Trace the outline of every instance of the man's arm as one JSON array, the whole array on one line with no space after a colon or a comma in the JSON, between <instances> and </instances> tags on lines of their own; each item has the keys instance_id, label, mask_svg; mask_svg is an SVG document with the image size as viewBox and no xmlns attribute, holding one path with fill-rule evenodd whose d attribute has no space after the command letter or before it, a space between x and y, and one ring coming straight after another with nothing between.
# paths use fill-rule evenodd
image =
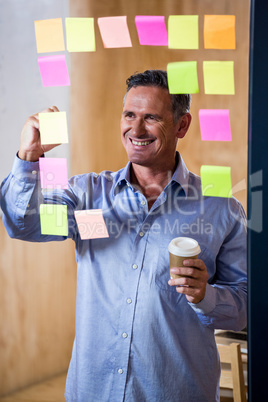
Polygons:
<instances>
[{"instance_id":1,"label":"man's arm","mask_svg":"<svg viewBox=\"0 0 268 402\"><path fill-rule=\"evenodd\" d=\"M208 274L206 266L202 260L189 260L189 265L194 268L188 267L186 261L185 267L179 267L174 269L174 273L189 276L185 278L171 279L168 283L172 286L177 286L178 293L183 293L203 324L219 329L241 330L246 326L247 320L247 261L246 238L246 218L241 205L234 201L233 205L239 205L234 214L232 230L224 240L216 261L216 274L212 283L207 283Z\"/></svg>"},{"instance_id":2,"label":"man's arm","mask_svg":"<svg viewBox=\"0 0 268 402\"><path fill-rule=\"evenodd\" d=\"M55 203L67 205L68 215L69 237L75 236L75 224L73 214L73 209L75 206L75 198L71 190L50 192L43 196L40 186L39 169L39 159L43 154L56 146L55 144L49 145L41 145L39 127L39 121L38 114L32 116L26 121L21 134L21 142L18 155L15 159L11 173L3 182L0 189L1 205L3 212L3 222L10 237L30 241L47 241L64 240L67 236L55 236L41 235L41 231L39 209L40 204L45 203ZM55 106L44 111L50 113L59 111Z\"/></svg>"}]
</instances>

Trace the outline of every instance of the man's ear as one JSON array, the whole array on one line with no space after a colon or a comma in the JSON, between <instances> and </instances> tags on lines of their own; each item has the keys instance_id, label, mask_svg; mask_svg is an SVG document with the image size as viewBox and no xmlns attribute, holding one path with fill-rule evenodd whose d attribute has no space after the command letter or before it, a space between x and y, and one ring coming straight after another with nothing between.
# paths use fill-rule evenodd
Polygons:
<instances>
[{"instance_id":1,"label":"man's ear","mask_svg":"<svg viewBox=\"0 0 268 402\"><path fill-rule=\"evenodd\" d=\"M187 113L180 117L180 118L177 123L177 138L183 138L186 134L188 130L191 123L192 117L193 116L189 113Z\"/></svg>"}]
</instances>

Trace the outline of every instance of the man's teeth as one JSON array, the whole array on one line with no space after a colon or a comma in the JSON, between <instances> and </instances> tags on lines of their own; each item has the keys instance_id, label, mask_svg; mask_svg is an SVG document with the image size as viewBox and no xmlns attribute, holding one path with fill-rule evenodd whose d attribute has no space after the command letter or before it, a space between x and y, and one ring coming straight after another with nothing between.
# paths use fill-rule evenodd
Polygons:
<instances>
[{"instance_id":1,"label":"man's teeth","mask_svg":"<svg viewBox=\"0 0 268 402\"><path fill-rule=\"evenodd\" d=\"M143 146L148 145L153 141L145 141L141 142L132 140L132 142L134 145Z\"/></svg>"}]
</instances>

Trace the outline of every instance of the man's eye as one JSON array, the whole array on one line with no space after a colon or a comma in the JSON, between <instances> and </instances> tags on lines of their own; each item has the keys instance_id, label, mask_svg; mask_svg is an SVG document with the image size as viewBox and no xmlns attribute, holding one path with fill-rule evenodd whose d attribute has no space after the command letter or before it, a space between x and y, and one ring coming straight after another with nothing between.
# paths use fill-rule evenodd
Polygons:
<instances>
[{"instance_id":1,"label":"man's eye","mask_svg":"<svg viewBox=\"0 0 268 402\"><path fill-rule=\"evenodd\" d=\"M155 120L155 116L151 115L149 115L148 118L150 120Z\"/></svg>"}]
</instances>

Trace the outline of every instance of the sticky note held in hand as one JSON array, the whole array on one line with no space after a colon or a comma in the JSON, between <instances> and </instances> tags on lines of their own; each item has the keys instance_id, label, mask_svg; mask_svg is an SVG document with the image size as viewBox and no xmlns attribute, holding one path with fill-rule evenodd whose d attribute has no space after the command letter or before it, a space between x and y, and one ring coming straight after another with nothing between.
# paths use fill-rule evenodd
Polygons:
<instances>
[{"instance_id":1,"label":"sticky note held in hand","mask_svg":"<svg viewBox=\"0 0 268 402\"><path fill-rule=\"evenodd\" d=\"M68 138L67 119L66 112L52 112L50 113L39 113L39 123L41 142L42 145L49 144L57 144L68 143Z\"/></svg>"},{"instance_id":2,"label":"sticky note held in hand","mask_svg":"<svg viewBox=\"0 0 268 402\"><path fill-rule=\"evenodd\" d=\"M203 196L211 196L216 197L231 198L232 196L231 167L219 166L213 166L203 165L200 172L201 174L201 180L202 192Z\"/></svg>"},{"instance_id":3,"label":"sticky note held in hand","mask_svg":"<svg viewBox=\"0 0 268 402\"><path fill-rule=\"evenodd\" d=\"M41 230L41 234L45 235L68 236L68 228L67 209L67 205L49 204L40 204L40 216Z\"/></svg>"}]
</instances>

